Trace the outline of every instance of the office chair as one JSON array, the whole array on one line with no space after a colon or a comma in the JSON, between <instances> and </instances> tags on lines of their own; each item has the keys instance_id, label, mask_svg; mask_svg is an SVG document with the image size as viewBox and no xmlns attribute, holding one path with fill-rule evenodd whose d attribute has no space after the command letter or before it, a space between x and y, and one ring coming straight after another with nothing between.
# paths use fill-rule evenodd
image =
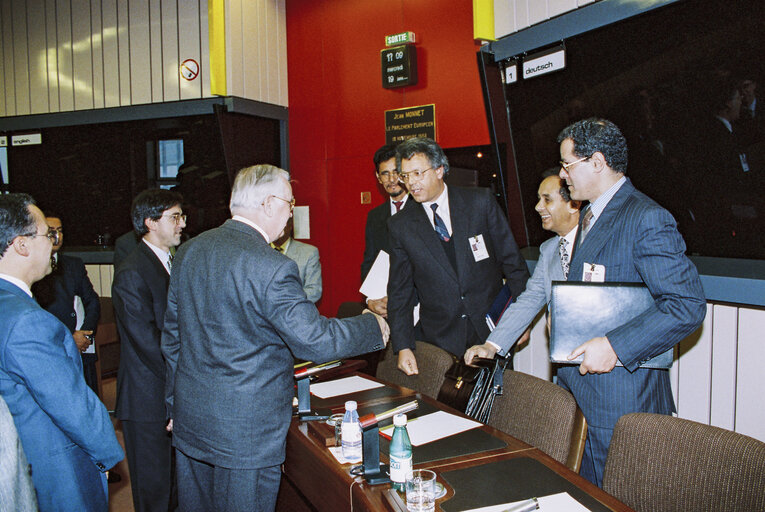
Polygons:
<instances>
[{"instance_id":1,"label":"office chair","mask_svg":"<svg viewBox=\"0 0 765 512\"><path fill-rule=\"evenodd\" d=\"M603 489L639 512L703 511L765 511L765 443L732 431L666 415L643 413L635 413L622 416L617 423L610 446L604 473Z\"/></svg>"},{"instance_id":2,"label":"office chair","mask_svg":"<svg viewBox=\"0 0 765 512\"><path fill-rule=\"evenodd\" d=\"M527 374L506 369L503 381L503 395L496 397L488 424L493 427L538 448L575 472L579 471L583 454L587 430L586 421L573 396L567 391L553 383Z\"/></svg>"},{"instance_id":3,"label":"office chair","mask_svg":"<svg viewBox=\"0 0 765 512\"><path fill-rule=\"evenodd\" d=\"M444 379L445 374L452 364L453 359L450 353L429 343L417 341L415 352L419 374L410 376L397 369L397 357L393 352L391 344L384 352L383 356L378 365L376 375L379 379L418 391L432 398L436 399Z\"/></svg>"}]
</instances>

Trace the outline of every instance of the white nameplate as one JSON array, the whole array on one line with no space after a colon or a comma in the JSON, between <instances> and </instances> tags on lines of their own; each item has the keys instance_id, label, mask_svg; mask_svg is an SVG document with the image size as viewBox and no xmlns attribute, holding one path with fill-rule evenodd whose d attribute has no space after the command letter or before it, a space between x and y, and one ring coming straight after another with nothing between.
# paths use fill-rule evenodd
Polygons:
<instances>
[{"instance_id":1,"label":"white nameplate","mask_svg":"<svg viewBox=\"0 0 765 512\"><path fill-rule=\"evenodd\" d=\"M35 134L15 135L12 136L12 146L21 146L30 145L41 144L41 133L33 133Z\"/></svg>"},{"instance_id":2,"label":"white nameplate","mask_svg":"<svg viewBox=\"0 0 765 512\"><path fill-rule=\"evenodd\" d=\"M539 56L533 56L523 62L523 78L526 79L552 72L565 69L565 49L561 49Z\"/></svg>"}]
</instances>

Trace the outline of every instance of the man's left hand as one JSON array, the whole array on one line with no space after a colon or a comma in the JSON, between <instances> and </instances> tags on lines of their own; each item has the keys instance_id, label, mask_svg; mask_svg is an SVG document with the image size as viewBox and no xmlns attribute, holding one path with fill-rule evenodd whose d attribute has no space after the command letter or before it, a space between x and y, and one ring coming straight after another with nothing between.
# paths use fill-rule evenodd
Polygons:
<instances>
[{"instance_id":1,"label":"man's left hand","mask_svg":"<svg viewBox=\"0 0 765 512\"><path fill-rule=\"evenodd\" d=\"M86 331L82 330L78 330L73 333L73 337L76 344L78 348L81 353L86 351L92 342L85 336L92 335L93 331L92 330Z\"/></svg>"},{"instance_id":2,"label":"man's left hand","mask_svg":"<svg viewBox=\"0 0 765 512\"><path fill-rule=\"evenodd\" d=\"M567 360L572 360L584 354L584 358L579 367L579 371L582 376L588 373L606 373L612 371L616 364L618 358L611 345L607 337L597 337L586 342L578 347L568 356Z\"/></svg>"}]
</instances>

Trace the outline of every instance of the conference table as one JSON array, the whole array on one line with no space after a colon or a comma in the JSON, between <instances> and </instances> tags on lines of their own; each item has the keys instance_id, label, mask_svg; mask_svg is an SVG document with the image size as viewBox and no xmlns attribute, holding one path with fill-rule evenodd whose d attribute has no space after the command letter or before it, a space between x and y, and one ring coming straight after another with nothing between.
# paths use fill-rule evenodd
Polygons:
<instances>
[{"instance_id":1,"label":"conference table","mask_svg":"<svg viewBox=\"0 0 765 512\"><path fill-rule=\"evenodd\" d=\"M455 512L566 492L590 511L632 511L628 507L536 448L487 425L413 448L414 468L433 470L447 493L436 501L436 511ZM288 432L285 463L277 510L294 512L307 511L384 511L403 512L402 502L397 500L390 484L370 485L360 476L351 475L351 468L359 464L340 464L327 447L334 442L334 428L320 421L302 421L294 416ZM418 400L419 408L407 415L411 419L441 410L466 418L463 414L425 395L363 374L353 374L385 385L377 388L326 398L311 397L311 410L321 416L343 412L345 400L357 400L360 417L372 413L377 414L413 400ZM388 441L380 435L380 461L387 464ZM381 428L392 421L381 422Z\"/></svg>"}]
</instances>

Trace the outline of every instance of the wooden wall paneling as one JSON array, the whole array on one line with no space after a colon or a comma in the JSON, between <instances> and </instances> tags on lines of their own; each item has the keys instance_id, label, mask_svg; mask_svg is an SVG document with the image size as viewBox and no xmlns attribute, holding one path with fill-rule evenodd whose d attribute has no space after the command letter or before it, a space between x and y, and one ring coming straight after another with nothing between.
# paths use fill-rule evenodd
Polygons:
<instances>
[{"instance_id":1,"label":"wooden wall paneling","mask_svg":"<svg viewBox=\"0 0 765 512\"><path fill-rule=\"evenodd\" d=\"M25 115L30 114L29 64L28 59L28 38L26 16L26 6L24 1L16 0L11 1L11 14L13 42L12 46L13 54L13 65L15 97L15 115Z\"/></svg>"},{"instance_id":2,"label":"wooden wall paneling","mask_svg":"<svg viewBox=\"0 0 765 512\"><path fill-rule=\"evenodd\" d=\"M200 76L202 89L201 93L203 97L211 97L210 68L210 50L209 29L208 10L206 4L202 4L199 14L200 29L201 67Z\"/></svg>"},{"instance_id":3,"label":"wooden wall paneling","mask_svg":"<svg viewBox=\"0 0 765 512\"><path fill-rule=\"evenodd\" d=\"M737 382L737 364L738 322L739 308L734 306L708 304L708 309L713 309L713 322L712 381L710 401L710 424L716 426L734 431L736 410L735 402L732 398L736 396Z\"/></svg>"},{"instance_id":4,"label":"wooden wall paneling","mask_svg":"<svg viewBox=\"0 0 765 512\"><path fill-rule=\"evenodd\" d=\"M149 4L145 0L129 0L129 19L130 65L129 69L131 94L130 105L151 103L152 99L152 88L151 83L153 79L150 54Z\"/></svg>"},{"instance_id":5,"label":"wooden wall paneling","mask_svg":"<svg viewBox=\"0 0 765 512\"><path fill-rule=\"evenodd\" d=\"M163 0L161 4L162 29L162 68L163 90L164 101L177 101L180 99L179 50L178 4L177 0Z\"/></svg>"},{"instance_id":6,"label":"wooden wall paneling","mask_svg":"<svg viewBox=\"0 0 765 512\"><path fill-rule=\"evenodd\" d=\"M678 360L674 362L678 367L678 390L676 403L678 416L684 418L707 424L709 420L709 408L712 373L711 368L712 340L712 330L703 328L711 324L705 323L702 327L680 342ZM704 322L712 322L707 318Z\"/></svg>"},{"instance_id":7,"label":"wooden wall paneling","mask_svg":"<svg viewBox=\"0 0 765 512\"><path fill-rule=\"evenodd\" d=\"M243 18L248 15L254 15L255 7L258 2L243 2L239 0L228 0L226 4L226 71L227 95L242 97L247 97L247 89L249 84L245 83L248 77L247 72L256 61L259 50L255 42L260 29L255 18ZM244 30L243 26L253 27L253 30Z\"/></svg>"},{"instance_id":8,"label":"wooden wall paneling","mask_svg":"<svg viewBox=\"0 0 765 512\"><path fill-rule=\"evenodd\" d=\"M92 41L93 27L91 23L90 8L90 0L70 0L71 10L72 54L74 110L92 109L94 105L93 98L93 86Z\"/></svg>"},{"instance_id":9,"label":"wooden wall paneling","mask_svg":"<svg viewBox=\"0 0 765 512\"><path fill-rule=\"evenodd\" d=\"M59 111L70 111L74 110L74 76L72 42L72 15L69 2L57 2L55 11L56 23L57 44L55 46L57 50L57 68L59 79Z\"/></svg>"},{"instance_id":10,"label":"wooden wall paneling","mask_svg":"<svg viewBox=\"0 0 765 512\"><path fill-rule=\"evenodd\" d=\"M130 46L131 42L129 30L129 0L117 0L116 8L117 48L117 60L113 62L113 67L112 71L118 73L119 85L119 105L124 106L131 105L131 79Z\"/></svg>"},{"instance_id":11,"label":"wooden wall paneling","mask_svg":"<svg viewBox=\"0 0 765 512\"><path fill-rule=\"evenodd\" d=\"M160 102L164 101L163 89L164 85L162 38L162 4L161 0L150 0L148 12L149 20L149 52L151 83L151 102Z\"/></svg>"},{"instance_id":12,"label":"wooden wall paneling","mask_svg":"<svg viewBox=\"0 0 765 512\"><path fill-rule=\"evenodd\" d=\"M199 27L200 3L204 0L198 0L192 1L184 1L179 3L179 32L179 56L180 62L190 58L195 60L197 63L201 63L201 52ZM180 100L201 98L201 77L197 76L197 78L191 81L180 78ZM208 2L204 1L205 9Z\"/></svg>"},{"instance_id":13,"label":"wooden wall paneling","mask_svg":"<svg viewBox=\"0 0 765 512\"><path fill-rule=\"evenodd\" d=\"M60 84L58 57L57 21L56 14L56 0L46 0L45 5L45 13L46 55L46 61L45 72L47 81L49 112L59 112L61 109L59 82Z\"/></svg>"},{"instance_id":14,"label":"wooden wall paneling","mask_svg":"<svg viewBox=\"0 0 765 512\"><path fill-rule=\"evenodd\" d=\"M101 0L90 0L91 38L91 55L92 77L92 88L93 108L103 108L105 105L104 90L104 71L103 48L103 34L102 19Z\"/></svg>"},{"instance_id":15,"label":"wooden wall paneling","mask_svg":"<svg viewBox=\"0 0 765 512\"><path fill-rule=\"evenodd\" d=\"M104 106L108 108L120 106L120 82L118 16L117 11L117 0L102 0L101 7L101 15L102 25L101 29L102 47L103 74L104 92Z\"/></svg>"},{"instance_id":16,"label":"wooden wall paneling","mask_svg":"<svg viewBox=\"0 0 765 512\"><path fill-rule=\"evenodd\" d=\"M740 308L738 315L738 357L736 378L737 382L736 393L736 405L735 430L740 433L754 437L765 442L765 395L762 383L762 370L765 354L765 310L748 308Z\"/></svg>"},{"instance_id":17,"label":"wooden wall paneling","mask_svg":"<svg viewBox=\"0 0 765 512\"><path fill-rule=\"evenodd\" d=\"M49 112L47 63L46 32L40 29L45 27L45 0L28 0L26 12L26 26L32 28L28 34L29 83L30 101L30 112L33 114Z\"/></svg>"}]
</instances>

